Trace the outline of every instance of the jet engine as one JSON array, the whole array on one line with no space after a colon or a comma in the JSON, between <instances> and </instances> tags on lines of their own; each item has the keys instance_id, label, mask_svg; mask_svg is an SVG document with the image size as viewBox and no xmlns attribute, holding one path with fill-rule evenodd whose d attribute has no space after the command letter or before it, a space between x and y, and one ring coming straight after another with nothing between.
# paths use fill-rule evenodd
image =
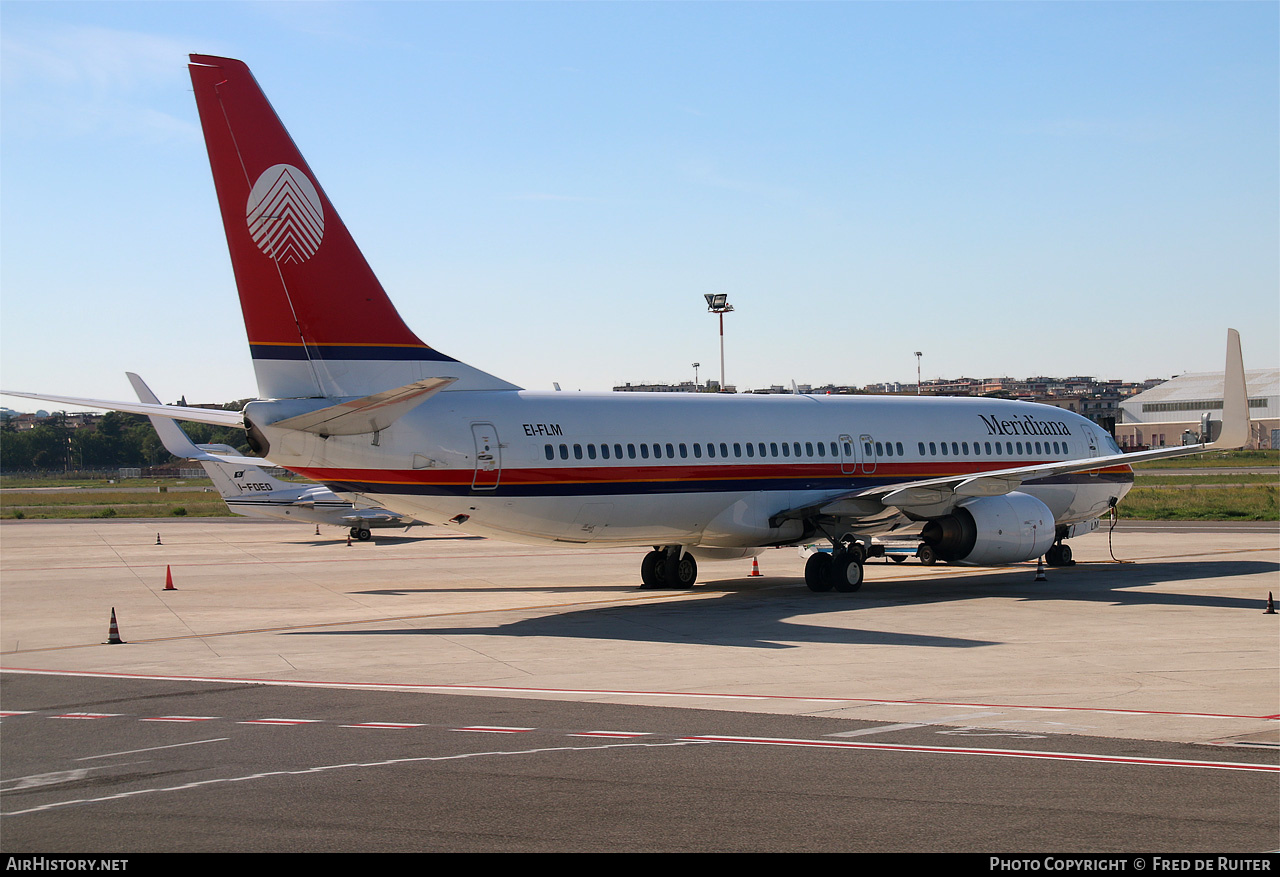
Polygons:
<instances>
[{"instance_id":1,"label":"jet engine","mask_svg":"<svg viewBox=\"0 0 1280 877\"><path fill-rule=\"evenodd\" d=\"M934 549L940 559L965 565L986 566L1021 562L1042 556L1053 544L1055 537L1055 521L1050 509L1035 497L1019 491L1000 496L976 498L963 503L945 517L928 521L921 532L923 540Z\"/></svg>"}]
</instances>

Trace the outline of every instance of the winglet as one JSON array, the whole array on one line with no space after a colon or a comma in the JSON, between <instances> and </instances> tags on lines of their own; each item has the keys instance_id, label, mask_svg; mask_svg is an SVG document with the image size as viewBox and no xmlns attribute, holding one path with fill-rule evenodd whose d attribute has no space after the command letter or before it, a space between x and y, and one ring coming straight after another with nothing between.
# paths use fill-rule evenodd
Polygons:
<instances>
[{"instance_id":1,"label":"winglet","mask_svg":"<svg viewBox=\"0 0 1280 877\"><path fill-rule=\"evenodd\" d=\"M1211 449L1235 449L1244 446L1249 439L1250 425L1246 384L1239 333L1233 329L1228 329L1226 359L1224 377L1224 396L1222 424L1218 438L1207 447Z\"/></svg>"}]
</instances>

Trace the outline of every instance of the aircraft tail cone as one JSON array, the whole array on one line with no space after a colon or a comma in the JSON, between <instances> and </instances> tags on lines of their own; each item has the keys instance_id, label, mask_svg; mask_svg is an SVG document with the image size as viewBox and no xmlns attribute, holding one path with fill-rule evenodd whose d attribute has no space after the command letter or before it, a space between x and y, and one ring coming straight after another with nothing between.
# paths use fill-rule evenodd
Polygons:
<instances>
[{"instance_id":1,"label":"aircraft tail cone","mask_svg":"<svg viewBox=\"0 0 1280 877\"><path fill-rule=\"evenodd\" d=\"M758 562L757 558L753 558L752 569L750 576L753 577L758 577L762 575L759 569Z\"/></svg>"},{"instance_id":2,"label":"aircraft tail cone","mask_svg":"<svg viewBox=\"0 0 1280 877\"><path fill-rule=\"evenodd\" d=\"M1266 607L1264 614L1276 614L1272 593L1273 592L1268 592Z\"/></svg>"},{"instance_id":3,"label":"aircraft tail cone","mask_svg":"<svg viewBox=\"0 0 1280 877\"><path fill-rule=\"evenodd\" d=\"M1038 558L1036 575L1034 581L1038 582L1047 581L1044 568L1044 561L1042 557Z\"/></svg>"},{"instance_id":4,"label":"aircraft tail cone","mask_svg":"<svg viewBox=\"0 0 1280 877\"><path fill-rule=\"evenodd\" d=\"M112 607L110 620L108 644L124 644L125 642L120 638L114 606Z\"/></svg>"},{"instance_id":5,"label":"aircraft tail cone","mask_svg":"<svg viewBox=\"0 0 1280 877\"><path fill-rule=\"evenodd\" d=\"M166 591L171 591L176 590L174 585L170 566L166 565L166 579L164 589Z\"/></svg>"}]
</instances>

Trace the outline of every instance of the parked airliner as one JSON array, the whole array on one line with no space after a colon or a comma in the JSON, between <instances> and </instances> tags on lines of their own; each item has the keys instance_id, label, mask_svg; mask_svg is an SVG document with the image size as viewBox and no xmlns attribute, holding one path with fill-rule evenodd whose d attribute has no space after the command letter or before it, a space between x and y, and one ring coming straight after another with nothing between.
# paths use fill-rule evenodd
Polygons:
<instances>
[{"instance_id":1,"label":"parked airliner","mask_svg":"<svg viewBox=\"0 0 1280 877\"><path fill-rule=\"evenodd\" d=\"M347 527L351 537L361 541L370 540L373 528L406 527L414 522L405 516L376 507L362 508L338 496L321 484L283 482L261 468L275 465L267 460L243 456L233 447L220 444L194 444L174 419L153 413L148 417L168 452L174 456L199 462L210 478L230 511L239 515ZM140 401L158 406L160 401L142 379L134 373L126 373Z\"/></svg>"},{"instance_id":2,"label":"parked airliner","mask_svg":"<svg viewBox=\"0 0 1280 877\"><path fill-rule=\"evenodd\" d=\"M244 62L192 54L191 74L261 397L236 415L164 406L163 415L243 423L255 452L348 496L431 523L506 540L587 547L648 546L640 575L644 587L690 587L696 580L698 561L750 557L769 547L826 540L832 548L810 556L804 578L814 591L857 591L876 535L914 535L941 560L977 566L1016 563L1044 556L1051 563L1071 562L1066 539L1090 530L1132 487L1131 461L1242 446L1249 433L1239 335L1228 330L1225 399L1220 433L1213 443L1123 455L1108 434L1083 417L1045 405L983 398L534 392L526 390L429 347L405 325ZM150 413L145 406L41 395L43 399Z\"/></svg>"}]
</instances>

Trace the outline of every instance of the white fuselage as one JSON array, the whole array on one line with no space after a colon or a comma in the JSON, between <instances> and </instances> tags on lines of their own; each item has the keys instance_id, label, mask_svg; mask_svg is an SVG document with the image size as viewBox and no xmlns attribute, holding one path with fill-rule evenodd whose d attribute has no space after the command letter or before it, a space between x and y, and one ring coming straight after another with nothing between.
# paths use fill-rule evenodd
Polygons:
<instances>
[{"instance_id":1,"label":"white fuselage","mask_svg":"<svg viewBox=\"0 0 1280 877\"><path fill-rule=\"evenodd\" d=\"M747 396L633 393L596 394L494 390L442 392L376 434L327 437L269 426L321 403L319 399L250 403L245 413L268 440L271 459L345 494L354 495L430 523L454 523L468 532L526 542L553 541L586 546L681 545L715 549L739 549L791 543L809 536L801 520L772 520L779 513L886 484L1116 453L1109 437L1085 418L1050 406L991 399L848 396ZM1018 489L1043 501L1059 526L1098 517L1127 492L1133 478L1127 465L1096 472L1062 475L1028 482ZM871 516L856 529L867 536L902 526L904 518L890 508L883 517Z\"/></svg>"}]
</instances>

